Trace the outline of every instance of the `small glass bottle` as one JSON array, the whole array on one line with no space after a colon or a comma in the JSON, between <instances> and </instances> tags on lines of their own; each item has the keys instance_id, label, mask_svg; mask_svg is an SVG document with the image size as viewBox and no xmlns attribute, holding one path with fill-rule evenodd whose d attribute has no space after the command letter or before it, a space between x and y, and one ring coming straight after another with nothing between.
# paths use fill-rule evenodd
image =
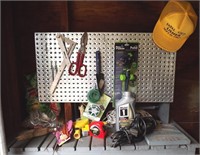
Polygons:
<instances>
[{"instance_id":1,"label":"small glass bottle","mask_svg":"<svg viewBox=\"0 0 200 155\"><path fill-rule=\"evenodd\" d=\"M134 119L135 115L135 100L132 95L131 92L126 91L124 92L123 93L122 98L118 101L116 103L116 131L119 131L120 129L121 128L129 126L132 120Z\"/></svg>"}]
</instances>

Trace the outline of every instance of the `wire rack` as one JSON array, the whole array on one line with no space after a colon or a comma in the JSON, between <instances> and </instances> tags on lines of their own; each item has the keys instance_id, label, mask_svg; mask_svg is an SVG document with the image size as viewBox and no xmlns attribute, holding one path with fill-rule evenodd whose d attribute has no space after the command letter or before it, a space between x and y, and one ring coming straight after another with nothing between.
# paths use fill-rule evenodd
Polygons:
<instances>
[{"instance_id":1,"label":"wire rack","mask_svg":"<svg viewBox=\"0 0 200 155\"><path fill-rule=\"evenodd\" d=\"M139 43L137 83L138 82L136 101L139 102L173 102L175 72L176 57L176 53L165 52L156 46L152 40L152 33L106 33L100 32L92 33L88 32L88 43L84 62L87 66L87 73L86 77L82 78L78 76L69 76L67 70L65 70L60 80L54 93L50 94L50 87L53 80L52 65L55 69L59 67L63 59L63 54L56 39L57 34L61 34L77 43L77 44L70 58L71 61L75 61L78 50L80 46L80 39L83 33L79 32L78 33L74 32L37 32L35 35L35 46L36 56L38 89L39 99L40 102L57 102L64 103L68 102L73 103L87 102L87 95L88 91L95 87L96 75L96 65L95 52L100 49L102 60L102 71L105 77L105 86L104 90L106 94L112 97L114 96L114 60L115 62L114 53L114 46L116 42L137 42Z\"/></svg>"}]
</instances>

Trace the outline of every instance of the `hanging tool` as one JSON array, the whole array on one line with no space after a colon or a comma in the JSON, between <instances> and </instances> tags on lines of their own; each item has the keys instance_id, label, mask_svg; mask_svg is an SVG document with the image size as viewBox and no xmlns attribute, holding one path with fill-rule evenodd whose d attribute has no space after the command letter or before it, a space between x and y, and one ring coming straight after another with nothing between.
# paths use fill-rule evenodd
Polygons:
<instances>
[{"instance_id":1,"label":"hanging tool","mask_svg":"<svg viewBox=\"0 0 200 155\"><path fill-rule=\"evenodd\" d=\"M96 75L97 81L98 89L101 95L103 94L104 84L105 83L104 79L104 75L101 71L101 53L99 49L97 52L96 50Z\"/></svg>"},{"instance_id":2,"label":"hanging tool","mask_svg":"<svg viewBox=\"0 0 200 155\"><path fill-rule=\"evenodd\" d=\"M130 86L129 81L133 81L135 78L135 76L129 72L131 72L131 70L129 69L124 69L122 73L120 73L120 79L122 82L122 92L127 91L129 91L129 84Z\"/></svg>"},{"instance_id":3,"label":"hanging tool","mask_svg":"<svg viewBox=\"0 0 200 155\"><path fill-rule=\"evenodd\" d=\"M125 87L125 91L128 91L129 82L130 78L130 69L128 69L126 70L126 74Z\"/></svg>"},{"instance_id":4,"label":"hanging tool","mask_svg":"<svg viewBox=\"0 0 200 155\"><path fill-rule=\"evenodd\" d=\"M69 69L69 74L74 76L74 75L78 74L77 75L81 77L85 77L87 72L87 66L84 64L83 63L86 50L87 40L88 42L88 36L86 32L85 31L81 38L81 43L80 41L81 46L78 52L77 51L77 55L76 62L73 61L70 66Z\"/></svg>"},{"instance_id":5,"label":"hanging tool","mask_svg":"<svg viewBox=\"0 0 200 155\"><path fill-rule=\"evenodd\" d=\"M63 59L63 60L59 69L58 70L50 88L50 93L53 94L60 79L66 67L67 67L67 70L70 65L71 64L69 58L71 55L77 43L67 38L60 34L58 34L56 38L57 38L58 43L62 51L64 56ZM70 45L69 46L68 51L64 43L65 42Z\"/></svg>"}]
</instances>

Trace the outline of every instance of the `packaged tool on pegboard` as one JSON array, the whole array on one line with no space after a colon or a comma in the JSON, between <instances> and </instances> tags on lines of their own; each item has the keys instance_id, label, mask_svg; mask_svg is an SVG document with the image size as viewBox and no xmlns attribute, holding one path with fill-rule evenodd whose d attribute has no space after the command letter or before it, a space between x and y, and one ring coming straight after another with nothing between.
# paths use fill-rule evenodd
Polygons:
<instances>
[{"instance_id":1,"label":"packaged tool on pegboard","mask_svg":"<svg viewBox=\"0 0 200 155\"><path fill-rule=\"evenodd\" d=\"M117 102L122 97L122 93L127 89L127 91L132 92L130 93L136 94L137 90L137 73L138 61L138 57L139 43L130 43L126 42L128 43L115 43L115 54L114 81L114 101ZM127 76L127 72L131 73ZM126 80L130 80L129 81L127 84Z\"/></svg>"}]
</instances>

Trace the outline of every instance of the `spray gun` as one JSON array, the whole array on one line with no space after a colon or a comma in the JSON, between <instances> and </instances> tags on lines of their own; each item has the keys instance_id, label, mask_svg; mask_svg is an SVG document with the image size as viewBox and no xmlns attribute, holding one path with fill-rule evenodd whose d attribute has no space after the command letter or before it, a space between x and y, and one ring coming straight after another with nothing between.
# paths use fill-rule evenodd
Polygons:
<instances>
[{"instance_id":1,"label":"spray gun","mask_svg":"<svg viewBox=\"0 0 200 155\"><path fill-rule=\"evenodd\" d=\"M120 75L120 79L122 83L122 92L127 91L129 91L129 81L134 81L135 79L135 75L131 73L130 74L131 70L127 69L125 69Z\"/></svg>"}]
</instances>

